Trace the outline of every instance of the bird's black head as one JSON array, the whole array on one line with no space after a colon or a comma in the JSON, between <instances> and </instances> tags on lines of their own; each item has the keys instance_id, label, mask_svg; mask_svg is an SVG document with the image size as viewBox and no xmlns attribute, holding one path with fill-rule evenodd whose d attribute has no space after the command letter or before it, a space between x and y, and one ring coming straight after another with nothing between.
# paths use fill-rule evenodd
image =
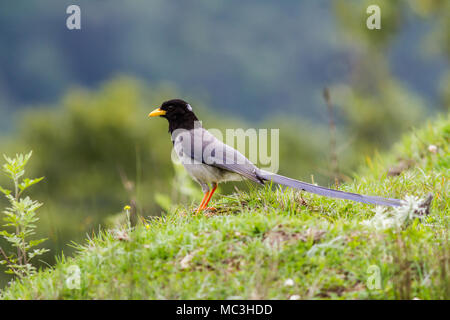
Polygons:
<instances>
[{"instance_id":1,"label":"bird's black head","mask_svg":"<svg viewBox=\"0 0 450 320\"><path fill-rule=\"evenodd\" d=\"M158 108L150 113L148 117L154 117L159 116L163 117L167 119L169 123L169 132L171 133L177 129L184 129L189 130L194 128L195 124L198 120L193 111L191 106L185 101L180 99L173 99L165 102Z\"/></svg>"}]
</instances>

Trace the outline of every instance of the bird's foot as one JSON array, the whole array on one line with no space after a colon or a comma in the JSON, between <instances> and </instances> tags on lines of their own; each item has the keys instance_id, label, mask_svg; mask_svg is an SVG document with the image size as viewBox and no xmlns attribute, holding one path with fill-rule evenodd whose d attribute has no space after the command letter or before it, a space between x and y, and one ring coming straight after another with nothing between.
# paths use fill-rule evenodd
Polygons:
<instances>
[{"instance_id":1,"label":"bird's foot","mask_svg":"<svg viewBox=\"0 0 450 320\"><path fill-rule=\"evenodd\" d=\"M217 211L217 209L213 207L205 207L201 208L199 207L196 211L196 215L200 213L200 212L207 211L213 212Z\"/></svg>"},{"instance_id":2,"label":"bird's foot","mask_svg":"<svg viewBox=\"0 0 450 320\"><path fill-rule=\"evenodd\" d=\"M215 215L217 210L216 208L212 207L207 207L203 209L205 210L204 214L206 217L210 217Z\"/></svg>"}]
</instances>

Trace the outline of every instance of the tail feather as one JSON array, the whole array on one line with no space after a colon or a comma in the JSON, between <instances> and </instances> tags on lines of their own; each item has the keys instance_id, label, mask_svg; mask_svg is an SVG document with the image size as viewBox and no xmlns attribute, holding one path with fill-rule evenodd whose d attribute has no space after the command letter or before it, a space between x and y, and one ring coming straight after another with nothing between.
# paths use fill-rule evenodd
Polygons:
<instances>
[{"instance_id":1,"label":"tail feather","mask_svg":"<svg viewBox=\"0 0 450 320\"><path fill-rule=\"evenodd\" d=\"M369 196L353 193L330 189L324 187L318 186L272 173L261 170L256 175L261 179L267 181L271 181L278 184L320 195L330 197L350 200L360 202L378 205L393 206L401 206L401 200L395 199L377 197L373 196Z\"/></svg>"}]
</instances>

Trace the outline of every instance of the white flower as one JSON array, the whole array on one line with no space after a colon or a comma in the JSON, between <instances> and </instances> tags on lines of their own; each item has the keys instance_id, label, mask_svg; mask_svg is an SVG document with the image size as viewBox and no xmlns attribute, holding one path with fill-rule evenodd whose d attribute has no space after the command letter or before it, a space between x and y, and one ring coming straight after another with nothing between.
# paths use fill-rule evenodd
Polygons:
<instances>
[{"instance_id":1,"label":"white flower","mask_svg":"<svg viewBox=\"0 0 450 320\"><path fill-rule=\"evenodd\" d=\"M422 218L425 213L426 208L420 207L421 201L418 197L412 196L406 196L402 203L401 207L395 207L392 211L386 212L384 208L380 207L377 207L374 209L375 215L372 219L361 222L366 226L374 228L378 230L383 230L395 227L399 228L404 225L408 222L416 218Z\"/></svg>"},{"instance_id":2,"label":"white flower","mask_svg":"<svg viewBox=\"0 0 450 320\"><path fill-rule=\"evenodd\" d=\"M187 254L180 262L181 269L186 269L190 267L190 263L193 258L195 254L195 252L194 252Z\"/></svg>"},{"instance_id":3,"label":"white flower","mask_svg":"<svg viewBox=\"0 0 450 320\"><path fill-rule=\"evenodd\" d=\"M435 145L429 145L428 147L428 151L432 153L436 154L438 150L438 147Z\"/></svg>"},{"instance_id":4,"label":"white flower","mask_svg":"<svg viewBox=\"0 0 450 320\"><path fill-rule=\"evenodd\" d=\"M285 286L292 286L294 285L294 281L291 279L286 279L286 281L284 283Z\"/></svg>"}]
</instances>

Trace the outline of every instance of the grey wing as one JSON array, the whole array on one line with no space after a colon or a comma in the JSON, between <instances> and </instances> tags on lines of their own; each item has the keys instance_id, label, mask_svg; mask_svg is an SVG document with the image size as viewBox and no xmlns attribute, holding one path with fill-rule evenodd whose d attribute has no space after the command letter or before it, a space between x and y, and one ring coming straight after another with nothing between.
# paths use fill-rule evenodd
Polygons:
<instances>
[{"instance_id":1,"label":"grey wing","mask_svg":"<svg viewBox=\"0 0 450 320\"><path fill-rule=\"evenodd\" d=\"M206 151L204 159L205 163L236 173L248 179L258 183L263 184L263 180L262 180L257 176L258 168L252 163L243 155L238 151L231 147L216 139L214 141L207 145L205 151ZM209 155L207 151L212 151Z\"/></svg>"},{"instance_id":2,"label":"grey wing","mask_svg":"<svg viewBox=\"0 0 450 320\"><path fill-rule=\"evenodd\" d=\"M189 131L189 136L184 135L180 142L178 136L175 140L175 146L179 140L179 151L180 149L186 158L191 159L195 163L203 163L225 170L236 173L255 182L262 184L263 180L258 177L257 172L259 171L257 167L238 151L231 147L223 143L206 130L202 128L198 128Z\"/></svg>"}]
</instances>

